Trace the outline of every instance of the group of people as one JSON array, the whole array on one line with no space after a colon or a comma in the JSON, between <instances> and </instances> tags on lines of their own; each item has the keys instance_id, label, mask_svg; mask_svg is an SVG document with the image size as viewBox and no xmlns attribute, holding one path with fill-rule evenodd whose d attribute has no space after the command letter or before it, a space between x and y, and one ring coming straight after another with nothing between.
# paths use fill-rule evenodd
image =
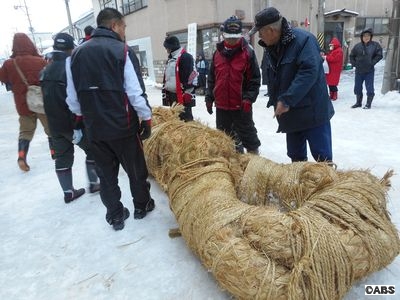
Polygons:
<instances>
[{"instance_id":1,"label":"group of people","mask_svg":"<svg viewBox=\"0 0 400 300\"><path fill-rule=\"evenodd\" d=\"M331 101L338 100L338 86L343 65L343 52L339 39L335 37L329 42L329 51L320 56L321 49L316 39L311 33L291 26L275 7L267 7L255 15L255 26L250 30L249 35L258 32L260 39L258 43L264 50L262 64L262 83L267 84L269 100L267 107L274 106L274 115L278 122L278 132L286 133L287 154L293 162L307 160L307 142L314 160L331 163L333 158L330 120L335 113ZM223 41L218 43L210 64L207 75L207 86L205 96L206 108L209 114L213 114L213 107L216 107L216 127L231 136L235 143L236 150L242 154L246 148L247 153L258 154L260 145L252 115L252 106L258 96L261 77L255 53L242 34L242 22L234 16L227 19L221 26ZM372 40L372 29L366 29L361 34L361 42L355 45L350 54L350 60L355 69L355 81L354 92L358 100L351 108L361 107L362 95L362 86L365 80L367 95L367 102L364 108L370 110L374 92L374 65L382 59L382 49L378 43ZM184 104L186 112L189 101L176 100L168 95L171 90L168 86L168 80L173 82L173 91L180 90L178 94L186 92L189 83L191 89L196 86L188 81L193 71L191 59L186 65L180 64L173 69L169 66L172 58L178 65L177 54L184 50L180 48L179 41L175 36L168 36L163 45L170 53L164 77L163 98L163 105L171 105L176 102ZM322 63L325 59L329 66L329 71L325 72ZM171 55L171 51L176 51L175 58ZM185 121L193 120L192 114ZM180 81L175 81L178 76Z\"/></svg>"},{"instance_id":2,"label":"group of people","mask_svg":"<svg viewBox=\"0 0 400 300\"><path fill-rule=\"evenodd\" d=\"M72 180L72 167L74 159L74 144L86 152L86 165L90 193L100 192L100 197L106 209L106 221L116 230L122 230L130 212L122 203L118 177L120 165L127 172L134 206L134 219L141 219L156 206L150 194L150 186L142 142L151 135L152 111L148 101L138 59L125 41L126 26L123 15L117 9L105 8L97 15L97 25L79 46L75 47L73 37L66 33L60 33L55 36L52 58L48 64L39 54L27 35L22 33L15 33L13 44L13 54L0 68L0 80L11 87L19 116L18 166L24 171L29 171L27 153L39 119L48 137L52 156L55 160L55 170L67 204L85 194L85 189L75 189ZM334 37L330 44L330 51L324 57L330 66L330 72L325 76L318 41L311 33L291 26L276 8L268 7L256 14L253 27L248 35L259 34L258 44L264 49L263 64L263 82L267 82L269 99L267 107L273 107L278 124L278 132L286 133L287 154L292 162L307 161L307 142L314 160L331 164L333 157L330 119L335 115L332 101L338 98L338 84L343 61L343 54L339 40ZM162 92L162 104L169 106L177 104L184 105L180 117L185 123L193 120L192 107L196 105L196 89L199 85L205 87L205 106L209 114L216 112L216 127L233 138L237 152L258 154L261 145L253 119L253 104L257 99L261 83L260 69L254 50L242 35L242 21L233 15L221 25L223 40L217 44L209 67L205 64L203 55L194 59L181 45L177 36L167 36L163 44L168 54L164 76ZM365 108L370 108L374 94L374 66L382 57L382 50L379 43L372 41L372 31L368 29L361 33L361 42L354 47L350 55L351 62L355 67L355 92L357 101L353 108L362 107L362 85L365 80L367 92L367 103ZM26 102L27 85L42 85L45 114L30 111Z\"/></svg>"},{"instance_id":3,"label":"group of people","mask_svg":"<svg viewBox=\"0 0 400 300\"><path fill-rule=\"evenodd\" d=\"M372 28L367 28L362 31L360 35L361 41L354 46L349 56L351 64L355 69L355 76L354 93L356 96L356 103L350 108L357 108L362 106L363 92L363 83L365 83L367 98L366 105L362 108L367 109L371 108L372 101L375 95L374 86L374 67L383 57L382 48L378 42L372 41L373 33ZM331 100L337 100L338 96L338 86L343 65L343 51L339 40L335 37L333 37L329 45L329 50L327 54L323 54L323 59L326 60L328 66L326 74L326 78L330 93Z\"/></svg>"},{"instance_id":4,"label":"group of people","mask_svg":"<svg viewBox=\"0 0 400 300\"><path fill-rule=\"evenodd\" d=\"M0 81L9 84L13 92L19 118L20 128L18 148L18 164L22 171L29 171L30 167L27 162L27 153L36 128L37 120L41 122L48 137L55 162L55 170L64 194L64 203L69 203L85 194L85 189L75 189L72 180L72 167L74 159L74 145L78 146L86 152L86 165L90 193L100 192L100 197L106 209L106 221L116 230L124 229L125 220L130 216L130 211L121 203L121 191L117 181L120 165L125 170L129 178L130 189L134 207L134 219L141 219L156 206L150 194L150 184L148 180L148 171L144 155L142 141L151 136L151 125L152 111L147 99L138 59L125 42L125 24L123 15L117 10L112 8L105 8L96 16L97 28L92 31L79 46L75 47L74 38L66 33L59 33L54 38L52 58L48 63L43 59L28 36L23 33L15 33L13 43L13 54L3 65L0 70ZM27 85L40 85L42 89L45 113L37 113L30 110L27 105Z\"/></svg>"},{"instance_id":5,"label":"group of people","mask_svg":"<svg viewBox=\"0 0 400 300\"><path fill-rule=\"evenodd\" d=\"M287 21L276 8L270 7L258 13L255 17L255 25L249 33L250 35L258 32L260 38L259 45L264 48L265 65L264 80L268 82L268 90L269 98L268 107L274 106L274 115L278 122L278 132L286 133L287 149L287 154L293 162L307 160L307 141L315 161L332 162L332 146L330 120L334 113L333 106L329 98L317 40L311 33L295 28L291 28ZM258 154L261 143L258 137L256 127L253 118L253 104L257 99L261 83L261 77L259 65L254 51L242 34L242 21L235 16L231 16L221 26L223 39L217 46L210 64L207 80L207 86L205 98L206 108L209 114L213 114L215 106L216 116L216 127L231 136L235 144L236 150L242 154L246 148L247 153ZM163 99L169 99L167 84L170 72L168 62L164 77L166 78L163 91ZM174 35L166 38L163 46L169 50L180 51L169 48L171 44L177 44L178 40ZM184 71L183 64L174 70L171 75L178 76ZM188 77L184 78L180 77L182 83L179 87L184 88ZM177 82L173 77L172 82Z\"/></svg>"}]
</instances>

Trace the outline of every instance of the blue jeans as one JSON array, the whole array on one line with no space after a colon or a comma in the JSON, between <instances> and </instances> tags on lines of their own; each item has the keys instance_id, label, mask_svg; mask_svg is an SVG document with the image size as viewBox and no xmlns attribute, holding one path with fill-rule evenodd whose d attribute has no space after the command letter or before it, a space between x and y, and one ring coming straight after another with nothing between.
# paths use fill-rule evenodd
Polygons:
<instances>
[{"instance_id":1,"label":"blue jeans","mask_svg":"<svg viewBox=\"0 0 400 300\"><path fill-rule=\"evenodd\" d=\"M330 120L324 124L317 127L297 132L288 133L286 134L287 150L287 155L291 158L292 162L299 161L308 161L307 152L307 142L308 142L312 155L315 160L320 162L325 161L332 161L332 148L331 129Z\"/></svg>"},{"instance_id":2,"label":"blue jeans","mask_svg":"<svg viewBox=\"0 0 400 300\"><path fill-rule=\"evenodd\" d=\"M355 72L354 94L357 95L361 96L363 93L363 82L365 82L365 87L367 92L367 96L371 96L373 97L375 95L374 90L374 69L373 71L366 73L359 73Z\"/></svg>"}]
</instances>

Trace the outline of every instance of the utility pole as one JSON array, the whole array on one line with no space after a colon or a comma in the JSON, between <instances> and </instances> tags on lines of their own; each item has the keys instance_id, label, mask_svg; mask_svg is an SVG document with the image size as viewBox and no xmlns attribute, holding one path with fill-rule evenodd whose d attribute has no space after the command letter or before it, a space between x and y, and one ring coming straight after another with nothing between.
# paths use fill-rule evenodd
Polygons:
<instances>
[{"instance_id":1,"label":"utility pole","mask_svg":"<svg viewBox=\"0 0 400 300\"><path fill-rule=\"evenodd\" d=\"M65 0L66 9L68 18L69 30L70 35L72 35L75 39L74 29L73 31L73 26L71 18L70 10L69 5L69 0Z\"/></svg>"},{"instance_id":2,"label":"utility pole","mask_svg":"<svg viewBox=\"0 0 400 300\"><path fill-rule=\"evenodd\" d=\"M24 11L26 14L28 20L29 26L29 30L32 36L33 42L35 46L37 46L36 43L34 31L34 27L33 29L31 21L28 8L26 4L26 1L24 0L24 6L20 5L14 5L14 9L19 9L17 8L24 10Z\"/></svg>"},{"instance_id":3,"label":"utility pole","mask_svg":"<svg viewBox=\"0 0 400 300\"><path fill-rule=\"evenodd\" d=\"M383 80L381 92L385 94L389 91L394 90L397 88L400 90L400 81L400 67L399 42L400 34L399 30L400 24L400 0L393 0L392 18L390 19L389 28L389 37L387 50L385 63Z\"/></svg>"},{"instance_id":4,"label":"utility pole","mask_svg":"<svg viewBox=\"0 0 400 300\"><path fill-rule=\"evenodd\" d=\"M325 4L325 0L319 0L318 5L318 19L317 36L318 42L320 46L321 50L324 50L325 45L324 42L324 20Z\"/></svg>"}]
</instances>

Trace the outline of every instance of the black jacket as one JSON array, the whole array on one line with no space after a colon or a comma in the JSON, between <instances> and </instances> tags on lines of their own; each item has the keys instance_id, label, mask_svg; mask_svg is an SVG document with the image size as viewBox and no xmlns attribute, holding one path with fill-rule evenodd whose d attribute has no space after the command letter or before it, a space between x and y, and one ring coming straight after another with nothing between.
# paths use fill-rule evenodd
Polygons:
<instances>
[{"instance_id":1,"label":"black jacket","mask_svg":"<svg viewBox=\"0 0 400 300\"><path fill-rule=\"evenodd\" d=\"M89 139L96 140L110 140L122 138L137 134L139 129L139 120L136 112L130 104L124 90L124 75L125 55L128 50L124 42L120 40L117 34L106 28L99 27L92 33L92 38L74 50L71 59L71 69L75 86L83 115L85 125ZM143 80L141 82L141 76L137 76L145 96ZM136 73L140 75L140 71L136 69Z\"/></svg>"},{"instance_id":2,"label":"black jacket","mask_svg":"<svg viewBox=\"0 0 400 300\"><path fill-rule=\"evenodd\" d=\"M366 44L363 43L362 38L362 34L367 32L365 29L361 34L361 42L355 45L352 50L350 54L350 61L352 65L356 68L356 72L365 74L370 72L374 70L375 64L379 62L383 57L382 48L378 42L372 41L372 33L370 30L371 36L371 40Z\"/></svg>"},{"instance_id":3,"label":"black jacket","mask_svg":"<svg viewBox=\"0 0 400 300\"><path fill-rule=\"evenodd\" d=\"M41 73L40 79L43 95L45 114L46 112L49 127L52 135L72 133L73 125L74 116L70 111L66 102L66 82L65 61L68 56L65 52L54 52L51 63L44 68Z\"/></svg>"}]
</instances>

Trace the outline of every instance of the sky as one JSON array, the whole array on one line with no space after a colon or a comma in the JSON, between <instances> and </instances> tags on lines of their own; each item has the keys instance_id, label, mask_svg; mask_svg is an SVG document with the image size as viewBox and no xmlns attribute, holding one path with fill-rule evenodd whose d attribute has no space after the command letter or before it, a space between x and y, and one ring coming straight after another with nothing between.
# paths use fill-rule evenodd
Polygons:
<instances>
[{"instance_id":1,"label":"sky","mask_svg":"<svg viewBox=\"0 0 400 300\"><path fill-rule=\"evenodd\" d=\"M36 32L56 32L65 27L68 26L68 19L65 0L25 0L26 5L28 8L29 15L31 20L32 26ZM16 32L22 32L29 33L29 24L25 9L24 0L1 0L0 23L0 57L4 56L6 51L11 48L13 35ZM76 21L81 15L92 9L92 0L68 0L72 22ZM22 8L15 9L14 6L22 6Z\"/></svg>"},{"instance_id":2,"label":"sky","mask_svg":"<svg viewBox=\"0 0 400 300\"><path fill-rule=\"evenodd\" d=\"M151 194L156 203L156 209L142 220L126 219L124 230L116 232L105 221L105 209L98 195L86 194L68 205L63 202L63 195L54 171L54 162L50 159L46 137L40 125L32 142L28 155L31 172L24 173L17 168L18 118L11 93L0 86L0 187L1 193L0 216L0 299L27 300L68 300L111 299L170 300L177 299L206 300L231 300L231 295L219 288L215 279L188 248L182 237L171 239L168 235L169 229L178 227L175 218L169 207L167 196L154 179L150 178L152 185ZM393 222L400 230L400 117L400 93L395 91L380 95L384 61L377 64L376 81L376 94L371 110L349 108L356 101L353 94L354 70L343 71L339 86L339 99L333 102L336 112L332 120L333 154L339 170L368 169L380 179L388 169L394 169L395 174L391 179L392 186L388 193L388 208ZM276 133L277 125L272 109L267 109L266 87L263 86L254 108L254 119L261 143L261 155L278 163L291 163L286 154L285 135ZM364 285L396 285L396 294L400 294L400 257L398 256L390 265L355 284L344 299L369 299L390 300L396 297L364 297ZM87 187L83 152L77 148L73 170L75 188ZM203 97L198 97L193 113L195 118L215 129L215 114L209 115L206 111ZM119 178L123 204L132 212L133 208L126 174L121 170ZM151 82L147 82L147 90L152 107L161 105L161 91Z\"/></svg>"}]
</instances>

